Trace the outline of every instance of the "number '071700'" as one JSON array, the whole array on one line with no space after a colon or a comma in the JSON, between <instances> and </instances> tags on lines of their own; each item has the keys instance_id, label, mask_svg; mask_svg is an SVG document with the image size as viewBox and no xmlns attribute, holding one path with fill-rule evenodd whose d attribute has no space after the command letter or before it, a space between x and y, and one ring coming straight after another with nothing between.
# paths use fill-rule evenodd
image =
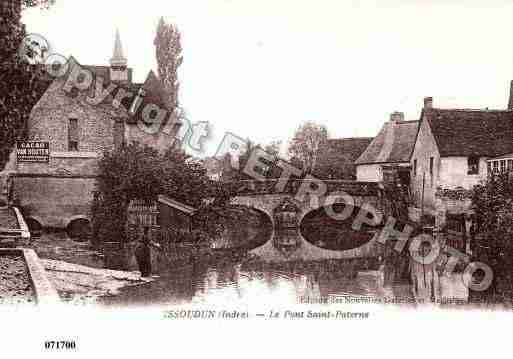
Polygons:
<instances>
[{"instance_id":1,"label":"number '071700'","mask_svg":"<svg viewBox=\"0 0 513 359\"><path fill-rule=\"evenodd\" d=\"M45 341L44 346L46 350L74 350L76 349L76 345L75 341L66 341L62 340L64 341Z\"/></svg>"}]
</instances>

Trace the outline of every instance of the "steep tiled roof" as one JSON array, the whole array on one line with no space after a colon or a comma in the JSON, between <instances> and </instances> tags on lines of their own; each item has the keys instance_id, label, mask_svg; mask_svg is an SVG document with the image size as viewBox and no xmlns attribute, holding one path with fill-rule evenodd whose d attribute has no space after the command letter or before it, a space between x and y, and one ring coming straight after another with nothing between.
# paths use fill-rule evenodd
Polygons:
<instances>
[{"instance_id":1,"label":"steep tiled roof","mask_svg":"<svg viewBox=\"0 0 513 359\"><path fill-rule=\"evenodd\" d=\"M323 150L323 154L328 155L332 155L343 154L345 158L353 162L362 154L373 139L372 137L362 137L358 138L349 138L329 139L326 146Z\"/></svg>"},{"instance_id":2,"label":"steep tiled roof","mask_svg":"<svg viewBox=\"0 0 513 359\"><path fill-rule=\"evenodd\" d=\"M146 105L151 104L157 105L160 109L167 110L166 97L166 92L161 82L151 70L144 84L133 84L131 90L137 95L138 90L142 87L144 89L145 93L142 103L139 106L136 112L132 115L130 121L135 124L137 121L142 120L142 113ZM166 117L166 121L169 116L169 114Z\"/></svg>"},{"instance_id":3,"label":"steep tiled roof","mask_svg":"<svg viewBox=\"0 0 513 359\"><path fill-rule=\"evenodd\" d=\"M127 120L127 123L135 124L140 120L142 120L142 114L146 105L151 104L157 105L160 109L166 109L166 92L161 82L154 72L150 71L144 83L132 83L132 69L128 67L128 81L117 84L132 96L123 98L122 103L127 110L130 110L133 104L136 100L140 89L144 89L145 93L142 103L137 108L135 113L131 113ZM80 66L93 72L95 78L99 77L103 78L103 87L105 88L112 82L110 76L110 66L102 66L80 65ZM108 103L112 103L113 97L118 93L115 91L105 98L104 102ZM79 63L72 57L70 57L70 68ZM170 117L167 115L165 119L166 120ZM93 87L97 86L93 82ZM94 89L90 91L93 93Z\"/></svg>"},{"instance_id":4,"label":"steep tiled roof","mask_svg":"<svg viewBox=\"0 0 513 359\"><path fill-rule=\"evenodd\" d=\"M472 155L481 156L498 156L507 153L513 152L513 111L509 110L472 110L450 109L425 109L422 117L428 120L440 153L441 157L454 156L468 156Z\"/></svg>"},{"instance_id":5,"label":"steep tiled roof","mask_svg":"<svg viewBox=\"0 0 513 359\"><path fill-rule=\"evenodd\" d=\"M354 163L358 164L389 163L408 162L410 158L415 142L419 121L388 121L382 128L378 134L362 154Z\"/></svg>"},{"instance_id":6,"label":"steep tiled roof","mask_svg":"<svg viewBox=\"0 0 513 359\"><path fill-rule=\"evenodd\" d=\"M324 147L320 149L316 168L313 173L318 177L324 179L324 178L351 179L356 175L356 171L354 163L358 157L362 154L374 138L362 137L360 138L349 138L329 139Z\"/></svg>"}]
</instances>

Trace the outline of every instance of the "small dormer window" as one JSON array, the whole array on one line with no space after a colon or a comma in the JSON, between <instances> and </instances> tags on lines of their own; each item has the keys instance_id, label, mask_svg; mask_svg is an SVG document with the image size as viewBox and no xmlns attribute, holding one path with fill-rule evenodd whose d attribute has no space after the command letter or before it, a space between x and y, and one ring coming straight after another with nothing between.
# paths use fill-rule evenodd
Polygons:
<instances>
[{"instance_id":1,"label":"small dormer window","mask_svg":"<svg viewBox=\"0 0 513 359\"><path fill-rule=\"evenodd\" d=\"M468 175L475 175L479 173L479 157L475 156L469 156L468 159Z\"/></svg>"}]
</instances>

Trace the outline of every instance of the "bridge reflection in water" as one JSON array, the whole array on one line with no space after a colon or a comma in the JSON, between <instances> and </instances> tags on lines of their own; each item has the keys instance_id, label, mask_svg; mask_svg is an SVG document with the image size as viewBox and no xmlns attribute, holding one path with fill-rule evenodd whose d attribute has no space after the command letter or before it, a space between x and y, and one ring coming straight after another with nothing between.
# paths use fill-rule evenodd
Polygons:
<instances>
[{"instance_id":1,"label":"bridge reflection in water","mask_svg":"<svg viewBox=\"0 0 513 359\"><path fill-rule=\"evenodd\" d=\"M308 297L318 300L330 301L336 299L345 300L344 296L365 296L374 301L380 297L398 298L406 302L415 302L410 279L408 258L388 256L381 258L371 255L365 257L354 251L371 244L372 241L353 250L338 251L321 248L300 237L296 205L288 200L278 206L272 219L275 227L275 234L271 237L259 223L253 223L247 231L257 243L266 243L249 251L249 255L223 256L207 259L200 258L177 265L171 265L153 282L123 289L120 295L102 299L106 305L125 305L202 303L223 305L250 304L255 306L284 305L297 303L303 298ZM442 277L442 294L455 296L458 284ZM423 273L418 272L416 278L422 278ZM266 238L257 238L259 233Z\"/></svg>"},{"instance_id":2,"label":"bridge reflection in water","mask_svg":"<svg viewBox=\"0 0 513 359\"><path fill-rule=\"evenodd\" d=\"M365 241L361 241L362 233L351 230L351 223L347 221L343 224L347 228L338 234L334 231L320 231L325 224L319 221L319 230L317 234L310 218L311 213L323 209L325 198L318 198L314 196L299 198L295 196L305 183L309 186L314 185L314 181L290 181L281 191L276 180L267 181L240 181L231 183L233 192L236 194L231 203L255 209L267 215L273 224L273 233L272 240L254 249L250 252L265 261L274 262L280 261L303 260L342 259L364 257L377 257L383 255L381 246L370 240L374 233L367 227L362 235L369 238ZM337 193L343 193L350 196L352 213L348 220L352 221L364 206L367 215L380 224L382 219L386 214L387 203L377 183L348 181L325 181L328 194ZM334 238L325 238L325 236L344 236L340 242L350 242L353 236L357 245L338 250L337 248L323 246L322 242L334 242ZM304 226L302 222L309 222L309 226ZM335 222L327 224L333 226ZM304 229L309 233L302 233Z\"/></svg>"}]
</instances>

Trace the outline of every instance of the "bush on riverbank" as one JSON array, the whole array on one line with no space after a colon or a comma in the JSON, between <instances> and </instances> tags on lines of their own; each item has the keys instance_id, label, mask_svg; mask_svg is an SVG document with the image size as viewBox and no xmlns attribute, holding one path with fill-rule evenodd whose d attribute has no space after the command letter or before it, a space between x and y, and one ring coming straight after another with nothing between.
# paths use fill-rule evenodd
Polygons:
<instances>
[{"instance_id":1,"label":"bush on riverbank","mask_svg":"<svg viewBox=\"0 0 513 359\"><path fill-rule=\"evenodd\" d=\"M170 149L163 154L152 148L135 143L128 145L123 145L110 152L106 152L99 163L99 178L97 182L97 192L92 208L94 239L96 245L106 242L124 242L126 238L125 227L127 220L127 208L132 200L141 200L149 204L157 200L158 194L163 194L189 205L198 208L197 213L201 216L215 216L228 202L230 198L229 193L219 184L211 181L207 176L206 170L200 162L190 157L180 150ZM208 233L215 232L219 229L214 226L199 228Z\"/></svg>"},{"instance_id":2,"label":"bush on riverbank","mask_svg":"<svg viewBox=\"0 0 513 359\"><path fill-rule=\"evenodd\" d=\"M502 175L490 176L483 184L476 186L473 190L472 202L478 232L475 236L472 251L475 260L485 263L493 269L494 277L490 288L484 292L471 292L472 300L480 301L510 303L513 301L513 274L511 270L513 266L513 177L509 174L500 174Z\"/></svg>"}]
</instances>

